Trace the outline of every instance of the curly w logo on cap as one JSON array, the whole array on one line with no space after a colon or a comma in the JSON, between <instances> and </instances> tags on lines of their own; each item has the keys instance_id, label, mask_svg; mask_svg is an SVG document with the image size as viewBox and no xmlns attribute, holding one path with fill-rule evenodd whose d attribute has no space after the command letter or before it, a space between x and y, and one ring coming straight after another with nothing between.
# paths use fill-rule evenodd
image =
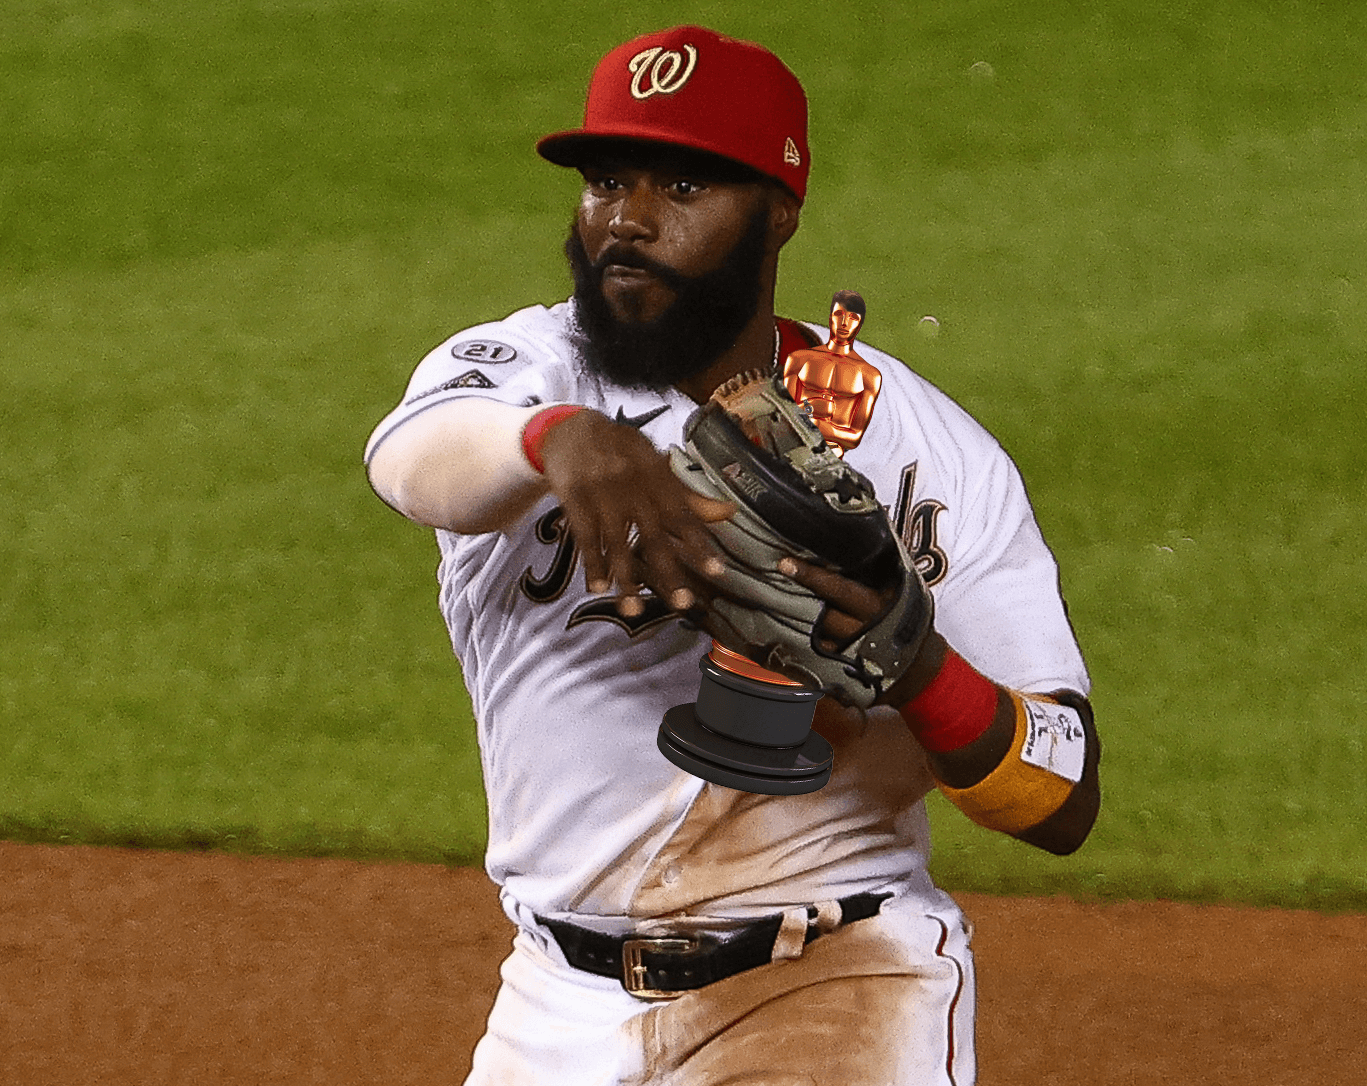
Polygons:
<instances>
[{"instance_id":1,"label":"curly w logo on cap","mask_svg":"<svg viewBox=\"0 0 1367 1086\"><path fill-rule=\"evenodd\" d=\"M697 61L698 52L693 45L685 43L682 47L687 59L680 52L656 46L636 54L628 63L628 68L633 76L630 85L630 92L635 99L642 100L654 94L671 94L683 87L692 74Z\"/></svg>"}]
</instances>

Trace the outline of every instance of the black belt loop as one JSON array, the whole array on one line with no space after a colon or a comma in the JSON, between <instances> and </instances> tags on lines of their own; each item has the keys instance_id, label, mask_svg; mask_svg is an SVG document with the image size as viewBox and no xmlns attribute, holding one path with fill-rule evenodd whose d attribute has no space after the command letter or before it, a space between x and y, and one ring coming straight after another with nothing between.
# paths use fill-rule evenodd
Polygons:
<instances>
[{"instance_id":1,"label":"black belt loop","mask_svg":"<svg viewBox=\"0 0 1367 1086\"><path fill-rule=\"evenodd\" d=\"M770 962L784 916L778 913L734 930L710 932L688 928L670 932L664 924L659 931L613 936L538 915L534 918L551 932L571 966L596 975L618 979L626 990L643 999L666 999ZM883 902L894 896L890 892L857 894L840 900L841 926L877 915ZM806 943L819 937L816 906L807 906L808 924Z\"/></svg>"}]
</instances>

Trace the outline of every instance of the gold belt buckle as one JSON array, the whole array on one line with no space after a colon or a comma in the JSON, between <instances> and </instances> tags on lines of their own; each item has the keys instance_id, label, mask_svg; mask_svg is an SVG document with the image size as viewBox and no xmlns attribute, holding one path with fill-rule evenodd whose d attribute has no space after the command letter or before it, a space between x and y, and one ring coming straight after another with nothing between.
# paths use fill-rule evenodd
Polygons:
<instances>
[{"instance_id":1,"label":"gold belt buckle","mask_svg":"<svg viewBox=\"0 0 1367 1086\"><path fill-rule=\"evenodd\" d=\"M664 953L686 953L696 949L700 945L698 939L682 937L639 937L625 940L623 944L623 986L628 993L637 998L645 1000L671 1000L683 995L685 991L669 991L647 987L646 980L648 969L642 960L642 952L646 950Z\"/></svg>"}]
</instances>

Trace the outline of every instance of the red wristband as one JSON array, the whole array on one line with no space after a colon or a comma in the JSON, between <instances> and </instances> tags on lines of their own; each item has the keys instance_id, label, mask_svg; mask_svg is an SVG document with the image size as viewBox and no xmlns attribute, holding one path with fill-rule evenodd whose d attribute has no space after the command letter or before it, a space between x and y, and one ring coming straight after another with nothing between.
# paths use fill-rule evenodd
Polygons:
<instances>
[{"instance_id":1,"label":"red wristband","mask_svg":"<svg viewBox=\"0 0 1367 1086\"><path fill-rule=\"evenodd\" d=\"M930 752L943 753L964 747L982 735L991 724L997 710L998 692L996 685L983 676L951 649L948 649L941 667L929 684L899 711L923 748Z\"/></svg>"},{"instance_id":2,"label":"red wristband","mask_svg":"<svg viewBox=\"0 0 1367 1086\"><path fill-rule=\"evenodd\" d=\"M559 423L585 409L582 405L567 404L550 406L534 414L525 425L522 432L522 447L527 460L538 474L544 474L544 464L541 457L541 450L549 430Z\"/></svg>"}]
</instances>

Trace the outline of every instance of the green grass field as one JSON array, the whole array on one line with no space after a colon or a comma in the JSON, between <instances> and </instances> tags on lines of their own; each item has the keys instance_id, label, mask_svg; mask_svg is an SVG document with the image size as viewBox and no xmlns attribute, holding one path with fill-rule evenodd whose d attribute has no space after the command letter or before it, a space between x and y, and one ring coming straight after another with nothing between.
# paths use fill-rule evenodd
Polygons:
<instances>
[{"instance_id":1,"label":"green grass field","mask_svg":"<svg viewBox=\"0 0 1367 1086\"><path fill-rule=\"evenodd\" d=\"M577 180L534 157L536 136L577 122L586 75L601 52L636 32L689 20L769 43L802 76L811 97L814 174L803 227L787 253L779 292L785 313L819 316L833 288L859 288L870 301L869 335L957 397L999 436L1025 472L1091 666L1105 748L1103 817L1082 852L1061 861L977 829L937 798L937 874L949 888L1367 910L1367 761L1363 748L1367 398L1367 80L1360 55L1367 19L1350 4L1076 2L876 4L815 17L799 5L664 4L490 3L473 13L432 0L268 0L228 3L5 0L0 68L0 337L5 409L0 470L8 512L0 524L0 836L478 862L485 815L468 704L435 606L433 541L372 498L359 465L362 443L427 348L460 327L568 291L559 250ZM941 321L937 339L916 334L924 314Z\"/></svg>"}]
</instances>

